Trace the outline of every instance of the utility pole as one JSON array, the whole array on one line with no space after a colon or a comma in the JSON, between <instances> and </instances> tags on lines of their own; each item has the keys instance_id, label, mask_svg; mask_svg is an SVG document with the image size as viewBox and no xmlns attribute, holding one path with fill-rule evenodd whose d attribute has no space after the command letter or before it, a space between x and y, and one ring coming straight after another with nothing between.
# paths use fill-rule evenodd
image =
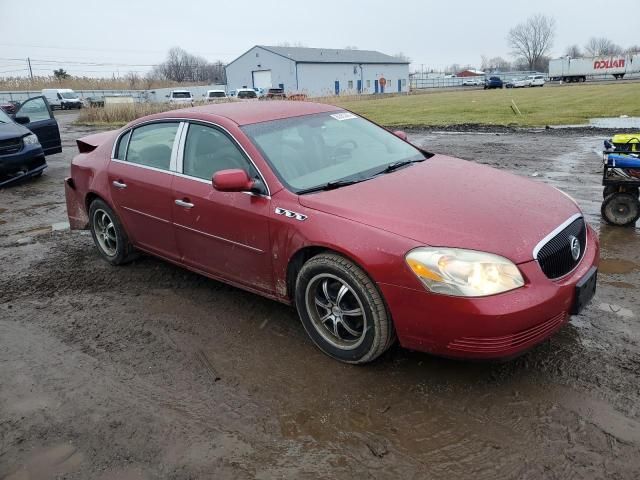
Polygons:
<instances>
[{"instance_id":1,"label":"utility pole","mask_svg":"<svg viewBox=\"0 0 640 480\"><path fill-rule=\"evenodd\" d=\"M33 75L32 68L29 56L27 59L28 65L30 76L31 81L33 81Z\"/></svg>"}]
</instances>

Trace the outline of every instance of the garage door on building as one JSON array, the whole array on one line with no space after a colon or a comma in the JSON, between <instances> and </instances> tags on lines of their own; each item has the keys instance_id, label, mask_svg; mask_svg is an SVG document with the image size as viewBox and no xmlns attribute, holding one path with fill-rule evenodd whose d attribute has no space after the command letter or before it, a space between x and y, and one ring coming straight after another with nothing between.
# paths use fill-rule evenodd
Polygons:
<instances>
[{"instance_id":1,"label":"garage door on building","mask_svg":"<svg viewBox=\"0 0 640 480\"><path fill-rule=\"evenodd\" d=\"M253 79L253 88L261 88L268 89L272 87L272 81L271 70L264 70L260 71L252 71Z\"/></svg>"}]
</instances>

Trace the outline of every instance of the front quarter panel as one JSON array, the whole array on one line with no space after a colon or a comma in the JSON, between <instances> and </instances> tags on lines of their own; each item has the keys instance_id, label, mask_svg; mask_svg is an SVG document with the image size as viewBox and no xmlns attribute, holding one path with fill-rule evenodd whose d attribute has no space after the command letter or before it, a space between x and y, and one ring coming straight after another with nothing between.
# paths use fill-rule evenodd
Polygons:
<instances>
[{"instance_id":1,"label":"front quarter panel","mask_svg":"<svg viewBox=\"0 0 640 480\"><path fill-rule=\"evenodd\" d=\"M297 200L296 196L284 190L273 198L270 225L274 275L277 293L283 300L290 301L291 292L287 292L287 272L289 263L298 251L308 247L321 247L338 252L356 263L377 283L389 283L410 288L419 288L419 283L404 262L404 255L413 248L419 246L418 242L376 228L334 215L304 207ZM298 215L304 216L303 221Z\"/></svg>"}]
</instances>

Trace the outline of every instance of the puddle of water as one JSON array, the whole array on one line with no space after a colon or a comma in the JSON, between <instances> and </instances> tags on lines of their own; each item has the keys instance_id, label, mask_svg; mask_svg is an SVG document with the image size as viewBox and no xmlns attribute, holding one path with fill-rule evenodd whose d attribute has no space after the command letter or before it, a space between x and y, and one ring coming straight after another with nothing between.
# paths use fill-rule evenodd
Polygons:
<instances>
[{"instance_id":1,"label":"puddle of water","mask_svg":"<svg viewBox=\"0 0 640 480\"><path fill-rule=\"evenodd\" d=\"M621 128L625 129L628 128L636 128L640 129L640 117L610 117L608 118L597 118L589 120L589 126L600 128L612 128L610 129Z\"/></svg>"},{"instance_id":2,"label":"puddle of water","mask_svg":"<svg viewBox=\"0 0 640 480\"><path fill-rule=\"evenodd\" d=\"M632 310L621 306L607 303L601 303L598 305L598 309L604 312L609 313L613 313L618 316L625 318L634 318L635 316Z\"/></svg>"},{"instance_id":3,"label":"puddle of water","mask_svg":"<svg viewBox=\"0 0 640 480\"><path fill-rule=\"evenodd\" d=\"M631 261L621 259L611 258L605 258L600 260L599 270L601 273L610 274L627 274L632 272L640 268L640 265L637 264Z\"/></svg>"}]
</instances>

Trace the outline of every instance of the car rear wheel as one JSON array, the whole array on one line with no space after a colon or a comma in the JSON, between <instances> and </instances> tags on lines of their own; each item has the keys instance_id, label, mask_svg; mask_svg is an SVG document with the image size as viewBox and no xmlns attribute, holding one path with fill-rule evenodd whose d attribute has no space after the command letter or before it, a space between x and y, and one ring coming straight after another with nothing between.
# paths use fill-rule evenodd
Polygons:
<instances>
[{"instance_id":1,"label":"car rear wheel","mask_svg":"<svg viewBox=\"0 0 640 480\"><path fill-rule=\"evenodd\" d=\"M103 200L97 199L91 203L89 211L90 225L90 230L95 244L99 253L110 263L114 265L120 265L129 262L135 258L135 252L133 246L129 241L121 222L113 210Z\"/></svg>"},{"instance_id":2,"label":"car rear wheel","mask_svg":"<svg viewBox=\"0 0 640 480\"><path fill-rule=\"evenodd\" d=\"M613 193L605 198L602 204L601 211L603 218L610 224L618 226L633 226L640 217L640 202L637 197L629 193Z\"/></svg>"},{"instance_id":3,"label":"car rear wheel","mask_svg":"<svg viewBox=\"0 0 640 480\"><path fill-rule=\"evenodd\" d=\"M295 295L296 306L305 329L316 345L326 354L340 361L356 364L370 362L386 351L396 338L392 322L381 295L373 281L368 277L364 271L352 262L337 254L319 254L305 263L298 274Z\"/></svg>"}]
</instances>

